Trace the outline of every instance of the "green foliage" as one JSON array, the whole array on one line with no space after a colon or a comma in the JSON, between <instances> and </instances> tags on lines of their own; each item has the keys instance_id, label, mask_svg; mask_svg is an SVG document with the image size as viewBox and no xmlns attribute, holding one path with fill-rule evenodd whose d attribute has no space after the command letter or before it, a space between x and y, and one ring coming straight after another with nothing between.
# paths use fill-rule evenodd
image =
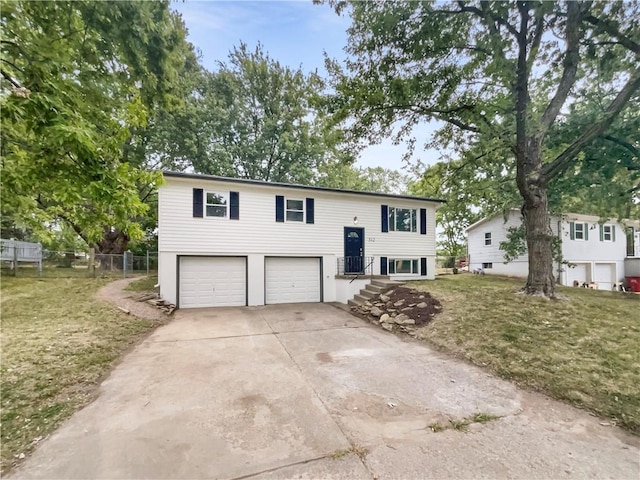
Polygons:
<instances>
[{"instance_id":1,"label":"green foliage","mask_svg":"<svg viewBox=\"0 0 640 480\"><path fill-rule=\"evenodd\" d=\"M259 45L251 52L244 43L230 52L228 62L220 62L216 72L206 74L199 93L201 97L198 124L195 128L198 145L192 164L197 172L224 176L257 179L269 181L309 184L314 182L318 167L324 163L331 152L330 136L325 134L317 120L319 113L319 95L325 87L321 78L315 73L306 75L300 69L294 70L273 59Z\"/></svg>"},{"instance_id":2,"label":"green foliage","mask_svg":"<svg viewBox=\"0 0 640 480\"><path fill-rule=\"evenodd\" d=\"M637 211L638 193L637 115L628 105L637 105L640 82L640 5L632 2L413 2L333 1L337 11L347 11L352 19L346 51L349 56L343 67L335 61L327 60L335 92L329 102L334 112L335 123L346 127L346 138L354 148L394 135L395 142L408 141L409 154L416 144L411 132L428 122L436 122L439 128L429 145L448 149L449 159L461 160L469 166L461 168L466 185L485 184L493 189L485 195L491 211L520 204L523 208L528 244L535 246L540 261L530 263L527 292L553 296L551 236L540 228L548 218L549 194L559 209L572 204L588 191L601 197L590 202L600 211ZM605 140L617 145L615 153L603 150ZM606 190L607 182L616 182L616 188ZM571 176L581 178L572 184Z\"/></svg>"},{"instance_id":3,"label":"green foliage","mask_svg":"<svg viewBox=\"0 0 640 480\"><path fill-rule=\"evenodd\" d=\"M407 176L397 171L380 167L368 167L362 168L339 162L333 162L320 166L318 180L314 183L319 186L352 190L384 193L405 194L407 190L408 178Z\"/></svg>"},{"instance_id":4,"label":"green foliage","mask_svg":"<svg viewBox=\"0 0 640 480\"><path fill-rule=\"evenodd\" d=\"M2 14L3 36L0 53L1 74L0 95L2 114L2 217L10 219L15 226L41 233L50 225L62 221L67 223L89 244L99 241L107 230L117 229L127 238L140 238L144 233L136 220L146 214L148 207L140 196L140 188L156 186L161 179L158 173L148 172L139 162L131 162L126 154L136 129L144 129L156 108L174 106L178 73L190 48L185 40L185 29L179 17L169 11L167 2L61 2L21 2L3 4Z\"/></svg>"},{"instance_id":5,"label":"green foliage","mask_svg":"<svg viewBox=\"0 0 640 480\"><path fill-rule=\"evenodd\" d=\"M447 202L440 206L436 212L436 220L440 239L438 246L441 254L452 258L464 255L466 251L466 240L465 229L480 218L477 206L483 204L483 191L479 183L471 178L464 178L461 169L465 164L460 161L455 162L439 162L427 168L421 178L411 186L410 191L413 195L443 199Z\"/></svg>"}]
</instances>

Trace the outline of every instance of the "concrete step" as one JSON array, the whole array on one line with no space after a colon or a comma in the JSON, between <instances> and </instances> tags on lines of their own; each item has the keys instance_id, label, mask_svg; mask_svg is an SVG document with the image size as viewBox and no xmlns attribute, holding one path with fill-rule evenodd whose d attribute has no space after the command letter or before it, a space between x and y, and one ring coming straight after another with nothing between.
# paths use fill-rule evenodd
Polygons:
<instances>
[{"instance_id":1,"label":"concrete step","mask_svg":"<svg viewBox=\"0 0 640 480\"><path fill-rule=\"evenodd\" d=\"M360 304L362 304L369 300L369 298L359 294L357 294L354 296L354 300L358 302Z\"/></svg>"},{"instance_id":2,"label":"concrete step","mask_svg":"<svg viewBox=\"0 0 640 480\"><path fill-rule=\"evenodd\" d=\"M377 294L377 292L370 290L365 287L366 288L361 289L359 293L360 295L369 299L370 299L376 296Z\"/></svg>"},{"instance_id":3,"label":"concrete step","mask_svg":"<svg viewBox=\"0 0 640 480\"><path fill-rule=\"evenodd\" d=\"M393 281L395 280L381 279L374 279L371 281L371 285L379 286L380 287L391 288L395 286L398 286L403 284L403 282Z\"/></svg>"},{"instance_id":4,"label":"concrete step","mask_svg":"<svg viewBox=\"0 0 640 480\"><path fill-rule=\"evenodd\" d=\"M374 285L370 283L366 285L364 290L365 290L373 294L373 295L377 295L386 291L389 287L384 286Z\"/></svg>"},{"instance_id":5,"label":"concrete step","mask_svg":"<svg viewBox=\"0 0 640 480\"><path fill-rule=\"evenodd\" d=\"M358 306L362 305L362 302L360 302L355 299L349 299L347 303L348 306Z\"/></svg>"}]
</instances>

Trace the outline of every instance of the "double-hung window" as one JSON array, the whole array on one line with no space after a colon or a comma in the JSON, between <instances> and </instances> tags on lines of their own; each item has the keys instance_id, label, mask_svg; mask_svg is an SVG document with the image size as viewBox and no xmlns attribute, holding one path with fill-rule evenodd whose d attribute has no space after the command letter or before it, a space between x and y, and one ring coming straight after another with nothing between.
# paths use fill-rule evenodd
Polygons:
<instances>
[{"instance_id":1,"label":"double-hung window","mask_svg":"<svg viewBox=\"0 0 640 480\"><path fill-rule=\"evenodd\" d=\"M210 192L206 192L206 217L227 217L228 213L228 193Z\"/></svg>"},{"instance_id":2,"label":"double-hung window","mask_svg":"<svg viewBox=\"0 0 640 480\"><path fill-rule=\"evenodd\" d=\"M583 223L575 223L575 239L578 240L584 240L585 238L585 224Z\"/></svg>"},{"instance_id":3,"label":"double-hung window","mask_svg":"<svg viewBox=\"0 0 640 480\"><path fill-rule=\"evenodd\" d=\"M491 232L486 232L484 235L484 244L485 246L489 246L492 245L492 236Z\"/></svg>"},{"instance_id":4,"label":"double-hung window","mask_svg":"<svg viewBox=\"0 0 640 480\"><path fill-rule=\"evenodd\" d=\"M390 258L388 261L388 274L420 274L418 259L396 259Z\"/></svg>"},{"instance_id":5,"label":"double-hung window","mask_svg":"<svg viewBox=\"0 0 640 480\"><path fill-rule=\"evenodd\" d=\"M613 241L613 226L611 225L603 225L602 229L602 233L603 241Z\"/></svg>"},{"instance_id":6,"label":"double-hung window","mask_svg":"<svg viewBox=\"0 0 640 480\"><path fill-rule=\"evenodd\" d=\"M389 231L416 232L417 219L416 214L416 209L399 208L395 207L389 207Z\"/></svg>"},{"instance_id":7,"label":"double-hung window","mask_svg":"<svg viewBox=\"0 0 640 480\"><path fill-rule=\"evenodd\" d=\"M299 200L286 198L286 222L304 222L304 200Z\"/></svg>"}]
</instances>

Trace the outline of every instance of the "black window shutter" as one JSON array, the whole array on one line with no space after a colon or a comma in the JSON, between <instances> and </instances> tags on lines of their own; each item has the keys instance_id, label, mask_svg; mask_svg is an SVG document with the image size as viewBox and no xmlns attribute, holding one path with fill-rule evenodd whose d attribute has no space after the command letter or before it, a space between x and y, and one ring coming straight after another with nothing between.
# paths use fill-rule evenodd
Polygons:
<instances>
[{"instance_id":1,"label":"black window shutter","mask_svg":"<svg viewBox=\"0 0 640 480\"><path fill-rule=\"evenodd\" d=\"M306 223L309 224L313 224L314 222L314 199L312 198L306 198Z\"/></svg>"},{"instance_id":2,"label":"black window shutter","mask_svg":"<svg viewBox=\"0 0 640 480\"><path fill-rule=\"evenodd\" d=\"M389 226L388 221L389 223L388 206L386 205L382 205L381 208L381 231L384 232L388 232L389 230ZM386 273L386 268L385 271Z\"/></svg>"},{"instance_id":3,"label":"black window shutter","mask_svg":"<svg viewBox=\"0 0 640 480\"><path fill-rule=\"evenodd\" d=\"M284 196L279 196L278 194L275 198L276 204L276 222L284 222L284 216L285 218L284 209Z\"/></svg>"},{"instance_id":4,"label":"black window shutter","mask_svg":"<svg viewBox=\"0 0 640 480\"><path fill-rule=\"evenodd\" d=\"M421 276L426 276L427 274L427 259L426 257L422 257L420 260L421 267L420 268L420 272Z\"/></svg>"},{"instance_id":5,"label":"black window shutter","mask_svg":"<svg viewBox=\"0 0 640 480\"><path fill-rule=\"evenodd\" d=\"M197 217L202 218L203 216L203 193L204 195L203 189L197 188L193 188L193 217Z\"/></svg>"},{"instance_id":6,"label":"black window shutter","mask_svg":"<svg viewBox=\"0 0 640 480\"><path fill-rule=\"evenodd\" d=\"M230 192L230 209L229 218L231 219L238 220L239 218L239 192Z\"/></svg>"},{"instance_id":7,"label":"black window shutter","mask_svg":"<svg viewBox=\"0 0 640 480\"><path fill-rule=\"evenodd\" d=\"M420 212L420 234L425 235L426 235L427 231L426 216L426 209L421 207Z\"/></svg>"},{"instance_id":8,"label":"black window shutter","mask_svg":"<svg viewBox=\"0 0 640 480\"><path fill-rule=\"evenodd\" d=\"M380 260L380 274L383 275L387 275L388 259L387 257L381 257Z\"/></svg>"}]
</instances>

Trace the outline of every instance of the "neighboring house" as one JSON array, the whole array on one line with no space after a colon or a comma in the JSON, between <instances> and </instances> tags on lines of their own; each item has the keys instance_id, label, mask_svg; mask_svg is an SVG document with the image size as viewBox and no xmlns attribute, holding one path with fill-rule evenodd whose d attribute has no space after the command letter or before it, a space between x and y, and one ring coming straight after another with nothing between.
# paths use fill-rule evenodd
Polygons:
<instances>
[{"instance_id":1,"label":"neighboring house","mask_svg":"<svg viewBox=\"0 0 640 480\"><path fill-rule=\"evenodd\" d=\"M392 279L435 279L435 212L442 200L314 187L181 173L164 172L165 184L159 188L159 279L161 296L181 308L254 305L281 303L347 301L370 281L372 275L388 276Z\"/></svg>"},{"instance_id":2,"label":"neighboring house","mask_svg":"<svg viewBox=\"0 0 640 480\"><path fill-rule=\"evenodd\" d=\"M554 272L562 285L573 285L574 281L581 283L597 283L599 289L611 289L614 283L621 281L626 276L635 276L640 262L640 222L609 220L603 223L599 217L568 213L559 217L551 217L551 227L553 234L559 236L562 242L562 258L570 264L554 265ZM495 274L526 277L528 273L528 259L526 254L505 264L504 253L500 248L500 242L506 241L509 228L521 226L522 222L521 212L512 209L506 217L502 214L482 219L467 228L470 271L481 270L486 274Z\"/></svg>"}]
</instances>

